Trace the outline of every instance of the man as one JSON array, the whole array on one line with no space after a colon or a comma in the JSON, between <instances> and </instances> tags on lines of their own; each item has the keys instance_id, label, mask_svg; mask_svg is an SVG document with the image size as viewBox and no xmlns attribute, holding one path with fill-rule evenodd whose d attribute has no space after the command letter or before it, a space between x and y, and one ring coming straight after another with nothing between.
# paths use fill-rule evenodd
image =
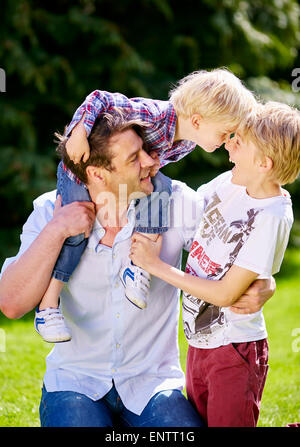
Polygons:
<instances>
[{"instance_id":1,"label":"man","mask_svg":"<svg viewBox=\"0 0 300 447\"><path fill-rule=\"evenodd\" d=\"M47 287L57 258L64 241L67 237L82 233L89 237L88 244L79 264L61 295L61 307L73 338L69 343L57 344L48 356L40 412L42 426L112 426L116 424L124 426L190 426L203 426L201 419L180 391L184 385L184 376L180 366L177 340L179 308L178 290L158 279L152 279L148 307L142 312L126 300L119 276L120 267L129 254L135 220L134 203L128 204L133 193L151 194L153 188L149 175L154 162L144 149L142 138L136 132L136 123L127 121L121 113L113 116L105 115L92 129L97 133L97 126L106 126L107 138L101 141L97 150L102 150L102 160L99 166L88 165L85 170L88 190L93 203L86 202L74 203L61 207L58 199L55 203L55 192L47 193L35 200L33 212L24 226L20 251L16 257L6 261L0 283L0 308L8 318L18 318L37 306ZM174 217L169 230L164 234L161 255L162 259L176 267L180 266L182 248L189 249L201 212L201 206L195 192L180 182L174 182L170 215ZM258 285L250 297L244 296L240 302L241 312L257 311L272 293L269 284L266 291L257 295ZM106 155L105 164L103 158L104 151Z\"/></svg>"}]
</instances>

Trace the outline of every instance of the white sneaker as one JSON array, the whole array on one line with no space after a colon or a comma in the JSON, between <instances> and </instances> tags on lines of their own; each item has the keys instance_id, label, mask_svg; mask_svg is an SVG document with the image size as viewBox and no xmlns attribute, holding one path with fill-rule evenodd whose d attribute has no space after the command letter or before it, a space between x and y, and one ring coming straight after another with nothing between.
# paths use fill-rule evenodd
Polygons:
<instances>
[{"instance_id":1,"label":"white sneaker","mask_svg":"<svg viewBox=\"0 0 300 447\"><path fill-rule=\"evenodd\" d=\"M125 294L128 300L141 309L146 308L149 294L150 283L151 277L149 273L133 264L131 263L121 269L120 273L120 277L123 284L125 288Z\"/></svg>"},{"instance_id":2,"label":"white sneaker","mask_svg":"<svg viewBox=\"0 0 300 447\"><path fill-rule=\"evenodd\" d=\"M38 307L36 310L34 324L36 330L46 342L52 343L65 342L71 340L71 335L70 331L66 325L62 314L58 308L49 308L39 311Z\"/></svg>"}]
</instances>

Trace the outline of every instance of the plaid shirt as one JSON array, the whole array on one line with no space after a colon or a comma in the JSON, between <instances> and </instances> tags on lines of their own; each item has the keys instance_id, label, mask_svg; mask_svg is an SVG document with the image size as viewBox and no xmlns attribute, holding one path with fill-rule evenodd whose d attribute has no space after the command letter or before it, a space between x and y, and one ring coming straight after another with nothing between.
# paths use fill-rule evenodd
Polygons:
<instances>
[{"instance_id":1,"label":"plaid shirt","mask_svg":"<svg viewBox=\"0 0 300 447\"><path fill-rule=\"evenodd\" d=\"M184 140L174 141L177 120L176 113L173 106L169 101L165 101L142 98L133 98L129 99L121 93L111 93L104 91L96 90L89 95L81 106L76 111L70 124L67 129L67 136L81 119L84 112L86 113L84 124L88 136L89 135L96 119L101 113L108 112L116 107L123 109L127 112L129 119L141 119L149 125L145 130L145 140L148 145L150 150L158 153L162 167L170 162L174 162L179 160L189 153L195 148L196 144L190 141Z\"/></svg>"}]
</instances>

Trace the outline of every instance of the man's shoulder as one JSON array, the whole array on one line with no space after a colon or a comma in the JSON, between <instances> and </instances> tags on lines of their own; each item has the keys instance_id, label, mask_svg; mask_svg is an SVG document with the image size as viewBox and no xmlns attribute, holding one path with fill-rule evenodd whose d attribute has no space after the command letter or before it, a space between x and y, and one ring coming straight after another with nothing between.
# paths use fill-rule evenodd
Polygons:
<instances>
[{"instance_id":1,"label":"man's shoulder","mask_svg":"<svg viewBox=\"0 0 300 447\"><path fill-rule=\"evenodd\" d=\"M34 210L35 208L44 207L50 207L54 208L54 204L56 199L56 190L52 190L54 191L47 192L37 197L33 202Z\"/></svg>"},{"instance_id":2,"label":"man's shoulder","mask_svg":"<svg viewBox=\"0 0 300 447\"><path fill-rule=\"evenodd\" d=\"M32 212L24 226L32 224L32 222L43 222L44 226L53 216L53 212L55 204L56 196L56 190L52 190L54 191L47 192L36 198L33 202L33 212Z\"/></svg>"}]
</instances>

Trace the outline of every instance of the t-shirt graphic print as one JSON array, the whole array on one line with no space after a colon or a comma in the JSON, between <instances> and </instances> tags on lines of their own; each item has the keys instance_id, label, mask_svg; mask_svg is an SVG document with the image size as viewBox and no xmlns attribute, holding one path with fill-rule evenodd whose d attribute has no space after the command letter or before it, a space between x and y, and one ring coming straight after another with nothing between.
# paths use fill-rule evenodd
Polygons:
<instances>
[{"instance_id":1,"label":"t-shirt graphic print","mask_svg":"<svg viewBox=\"0 0 300 447\"><path fill-rule=\"evenodd\" d=\"M217 205L222 201L215 192L205 209L201 227L199 229L199 235L205 241L207 246L211 244L216 237L224 244L230 245L230 251L227 262L224 266L215 262L206 254L205 249L196 239L193 243L186 267L186 272L198 276L189 263L190 258L195 259L200 267L206 274L206 278L221 279L231 267L240 250L245 243L254 227L255 219L260 210L252 208L246 211L247 217L244 219L235 220L227 225ZM184 292L183 309L183 325L186 338L189 339L192 333L202 335L211 334L224 324L224 313L220 307L208 303L203 300L194 297Z\"/></svg>"}]
</instances>

